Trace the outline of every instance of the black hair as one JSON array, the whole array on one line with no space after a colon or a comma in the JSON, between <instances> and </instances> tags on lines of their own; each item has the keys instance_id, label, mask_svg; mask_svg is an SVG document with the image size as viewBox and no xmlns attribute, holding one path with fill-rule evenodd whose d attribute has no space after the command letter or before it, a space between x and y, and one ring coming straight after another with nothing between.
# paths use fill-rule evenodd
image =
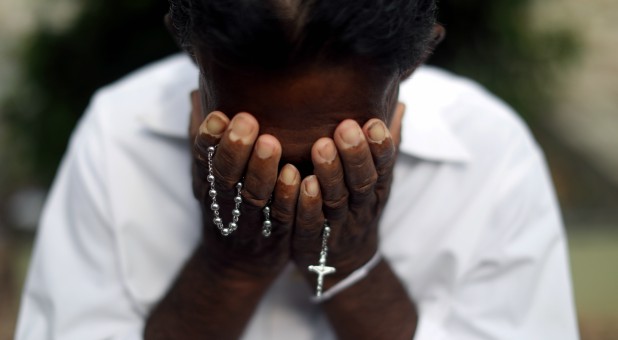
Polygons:
<instances>
[{"instance_id":1,"label":"black hair","mask_svg":"<svg viewBox=\"0 0 618 340\"><path fill-rule=\"evenodd\" d=\"M381 69L403 73L417 64L428 51L432 29L436 19L436 0L191 0L169 0L171 21L183 46L189 50L207 50L210 56L219 64L249 69L279 69L310 62L338 63L351 59L365 60Z\"/></svg>"}]
</instances>

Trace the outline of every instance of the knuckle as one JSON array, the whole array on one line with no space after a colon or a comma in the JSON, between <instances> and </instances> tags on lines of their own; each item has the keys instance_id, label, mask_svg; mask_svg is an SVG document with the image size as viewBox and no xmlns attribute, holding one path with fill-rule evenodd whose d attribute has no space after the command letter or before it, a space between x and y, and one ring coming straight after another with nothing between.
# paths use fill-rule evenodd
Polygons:
<instances>
[{"instance_id":1,"label":"knuckle","mask_svg":"<svg viewBox=\"0 0 618 340\"><path fill-rule=\"evenodd\" d=\"M360 197L367 196L373 193L376 184L378 179L378 175L377 172L374 172L370 175L365 177L363 181L355 184L350 188L354 196Z\"/></svg>"},{"instance_id":2,"label":"knuckle","mask_svg":"<svg viewBox=\"0 0 618 340\"><path fill-rule=\"evenodd\" d=\"M301 213L296 215L296 222L298 226L299 226L301 230L306 229L313 229L312 226L316 225L319 218L313 214L305 214Z\"/></svg>"},{"instance_id":3,"label":"knuckle","mask_svg":"<svg viewBox=\"0 0 618 340\"><path fill-rule=\"evenodd\" d=\"M324 214L325 216L331 223L332 224L336 222L342 221L346 218L345 217L348 212L347 206L346 202L346 206L341 208L336 209L325 206L324 209Z\"/></svg>"},{"instance_id":4,"label":"knuckle","mask_svg":"<svg viewBox=\"0 0 618 340\"><path fill-rule=\"evenodd\" d=\"M228 158L223 158L215 167L213 164L213 174L217 183L223 187L221 188L229 190L233 188L238 180L234 175L232 171L228 170L233 168L233 162Z\"/></svg>"},{"instance_id":5,"label":"knuckle","mask_svg":"<svg viewBox=\"0 0 618 340\"><path fill-rule=\"evenodd\" d=\"M248 205L255 207L262 208L268 203L268 198L259 197L262 196L255 193L255 192L250 189L246 188L244 188L241 193L243 200L243 202L247 204Z\"/></svg>"},{"instance_id":6,"label":"knuckle","mask_svg":"<svg viewBox=\"0 0 618 340\"><path fill-rule=\"evenodd\" d=\"M390 175L391 174L395 164L396 158L392 155L388 154L390 155L385 155L381 156L376 159L376 171L379 178L385 177Z\"/></svg>"},{"instance_id":7,"label":"knuckle","mask_svg":"<svg viewBox=\"0 0 618 340\"><path fill-rule=\"evenodd\" d=\"M349 194L346 190L339 197L332 199L325 199L324 202L325 207L329 208L331 210L340 210L347 207L348 204Z\"/></svg>"},{"instance_id":8,"label":"knuckle","mask_svg":"<svg viewBox=\"0 0 618 340\"><path fill-rule=\"evenodd\" d=\"M320 233L320 229L318 228L297 228L294 233L294 237L298 240L313 240L319 238ZM306 248L307 250L314 249L308 245L307 242L302 242L296 245L303 248Z\"/></svg>"},{"instance_id":9,"label":"knuckle","mask_svg":"<svg viewBox=\"0 0 618 340\"><path fill-rule=\"evenodd\" d=\"M196 143L193 147L194 162L193 163L196 169L195 173L203 179L205 179L207 175L208 166L207 153L202 152L201 147Z\"/></svg>"},{"instance_id":10,"label":"knuckle","mask_svg":"<svg viewBox=\"0 0 618 340\"><path fill-rule=\"evenodd\" d=\"M391 173L387 173L389 174L382 176L378 178L375 189L377 193L383 192L385 191L390 192L390 188L393 180Z\"/></svg>"},{"instance_id":11,"label":"knuckle","mask_svg":"<svg viewBox=\"0 0 618 340\"><path fill-rule=\"evenodd\" d=\"M392 167L386 167L384 168L376 169L377 175L377 181L384 181L384 179L390 177L390 176L392 173Z\"/></svg>"},{"instance_id":12,"label":"knuckle","mask_svg":"<svg viewBox=\"0 0 618 340\"><path fill-rule=\"evenodd\" d=\"M208 146L201 138L197 137L193 140L193 150L196 155L202 156L206 158Z\"/></svg>"},{"instance_id":13,"label":"knuckle","mask_svg":"<svg viewBox=\"0 0 618 340\"><path fill-rule=\"evenodd\" d=\"M289 224L293 223L295 216L295 207L291 204L283 204L279 202L275 201L272 205L271 218L276 221L285 224Z\"/></svg>"},{"instance_id":14,"label":"knuckle","mask_svg":"<svg viewBox=\"0 0 618 340\"><path fill-rule=\"evenodd\" d=\"M271 219L279 224L283 224L286 225L291 224L294 218L294 212L293 210L280 207L277 207L277 209L273 208L271 214Z\"/></svg>"},{"instance_id":15,"label":"knuckle","mask_svg":"<svg viewBox=\"0 0 618 340\"><path fill-rule=\"evenodd\" d=\"M313 219L305 215L300 214L302 215L296 215L296 224L297 224L299 228L297 229L300 231L305 230L309 224L310 226Z\"/></svg>"}]
</instances>

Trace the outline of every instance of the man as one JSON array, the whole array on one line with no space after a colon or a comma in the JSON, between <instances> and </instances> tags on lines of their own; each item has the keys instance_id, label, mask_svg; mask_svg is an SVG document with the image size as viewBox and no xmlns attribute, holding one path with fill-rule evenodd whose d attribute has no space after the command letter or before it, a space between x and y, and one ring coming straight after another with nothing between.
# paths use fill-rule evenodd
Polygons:
<instances>
[{"instance_id":1,"label":"man","mask_svg":"<svg viewBox=\"0 0 618 340\"><path fill-rule=\"evenodd\" d=\"M334 337L356 339L577 339L563 230L541 153L522 123L501 103L470 82L431 68L418 68L444 34L434 22L434 1L257 1L171 1L171 30L192 58L176 56L149 67L99 92L75 133L45 211L20 314L18 339L60 338L65 339L236 339L326 339Z\"/></svg>"}]
</instances>

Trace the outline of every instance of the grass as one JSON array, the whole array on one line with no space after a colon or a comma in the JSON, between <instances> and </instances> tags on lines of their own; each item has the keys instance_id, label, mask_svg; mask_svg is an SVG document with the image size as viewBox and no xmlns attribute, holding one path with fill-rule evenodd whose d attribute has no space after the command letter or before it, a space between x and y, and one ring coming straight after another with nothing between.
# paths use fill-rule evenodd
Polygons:
<instances>
[{"instance_id":1,"label":"grass","mask_svg":"<svg viewBox=\"0 0 618 340\"><path fill-rule=\"evenodd\" d=\"M607 227L595 229L574 228L569 231L569 240L572 272L575 296L580 322L580 327L583 340L603 340L618 339L618 227Z\"/></svg>"},{"instance_id":2,"label":"grass","mask_svg":"<svg viewBox=\"0 0 618 340\"><path fill-rule=\"evenodd\" d=\"M578 308L581 314L596 314L614 317L618 322L618 231L596 231L574 232L569 234L569 239L573 280Z\"/></svg>"}]
</instances>

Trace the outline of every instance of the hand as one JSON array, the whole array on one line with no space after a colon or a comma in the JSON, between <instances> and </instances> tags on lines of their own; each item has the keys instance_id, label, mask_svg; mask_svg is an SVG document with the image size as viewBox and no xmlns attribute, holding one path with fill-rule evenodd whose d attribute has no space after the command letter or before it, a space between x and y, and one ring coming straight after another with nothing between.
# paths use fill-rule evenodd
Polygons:
<instances>
[{"instance_id":1,"label":"hand","mask_svg":"<svg viewBox=\"0 0 618 340\"><path fill-rule=\"evenodd\" d=\"M344 278L370 260L377 250L378 244L378 224L384 207L389 196L393 170L400 140L401 121L404 113L404 105L399 103L389 129L381 120L371 119L361 128L354 120L345 120L336 128L333 139L322 138L315 142L312 148L312 157L315 175L307 177L302 181L297 210L296 222L292 238L292 257L301 272L303 272L311 284L315 284L316 276L307 269L308 265L318 264L324 218L328 219L331 227L327 265L336 267L337 273L325 277L325 288Z\"/></svg>"},{"instance_id":2,"label":"hand","mask_svg":"<svg viewBox=\"0 0 618 340\"><path fill-rule=\"evenodd\" d=\"M253 116L247 113L238 113L230 120L223 113L216 111L209 114L203 122L199 96L196 91L192 96L193 107L190 130L193 142L193 189L195 197L200 201L203 215L203 238L207 261L219 268L234 269L260 277L275 277L289 260L289 243L300 187L300 174L293 165L285 165L277 177L278 165L281 155L281 146L278 140L270 135L262 135L258 137L259 125ZM229 236L222 236L219 230L212 221L214 216L211 208L210 185L206 179L208 175L208 147L218 144L213 160L213 170L220 214L225 226L232 220L231 212L234 207L233 199L236 194L235 184L243 178L241 213L238 224L238 229ZM271 197L271 220L273 224L272 234L266 239L262 234L263 209Z\"/></svg>"}]
</instances>

